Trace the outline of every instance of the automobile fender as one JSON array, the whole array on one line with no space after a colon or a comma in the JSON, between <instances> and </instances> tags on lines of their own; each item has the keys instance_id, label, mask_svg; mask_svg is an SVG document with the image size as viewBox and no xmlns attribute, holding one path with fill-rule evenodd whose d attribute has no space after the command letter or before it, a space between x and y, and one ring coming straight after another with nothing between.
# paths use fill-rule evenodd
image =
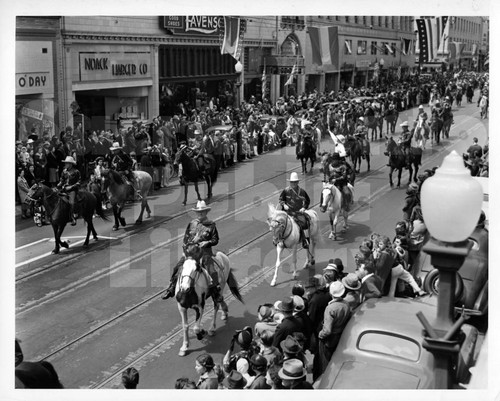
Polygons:
<instances>
[{"instance_id":1,"label":"automobile fender","mask_svg":"<svg viewBox=\"0 0 500 401\"><path fill-rule=\"evenodd\" d=\"M474 304L474 310L479 311L483 314L486 314L488 307L488 281L486 281Z\"/></svg>"},{"instance_id":2,"label":"automobile fender","mask_svg":"<svg viewBox=\"0 0 500 401\"><path fill-rule=\"evenodd\" d=\"M438 294L437 282L439 278L439 271L434 268L425 276L423 286L424 291L428 292L429 294L436 295ZM460 300L463 294L464 290L464 285L463 280L457 272L456 276L457 278L456 283L455 296L455 300Z\"/></svg>"}]
</instances>

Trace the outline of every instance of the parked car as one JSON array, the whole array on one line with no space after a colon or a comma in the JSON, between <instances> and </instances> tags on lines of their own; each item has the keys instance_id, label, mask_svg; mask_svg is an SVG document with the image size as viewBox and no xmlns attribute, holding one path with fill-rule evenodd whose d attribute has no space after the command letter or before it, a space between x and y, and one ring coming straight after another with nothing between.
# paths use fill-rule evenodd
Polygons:
<instances>
[{"instance_id":1,"label":"parked car","mask_svg":"<svg viewBox=\"0 0 500 401\"><path fill-rule=\"evenodd\" d=\"M431 321L436 315L436 307L429 297L413 299L384 297L376 299L369 299L358 307L344 329L339 344L322 376L315 382L314 387L318 389L431 389L435 387L434 356L422 346L423 328L416 315L420 311ZM470 377L469 367L474 366L474 357L478 340L478 329L465 323L462 327L465 338L454 368L456 384L469 382Z\"/></svg>"},{"instance_id":2,"label":"parked car","mask_svg":"<svg viewBox=\"0 0 500 401\"><path fill-rule=\"evenodd\" d=\"M472 243L472 249L457 273L456 298L455 306L460 309L464 307L467 314L477 316L486 316L488 309L488 241L489 234L488 227L488 178L478 177L474 177L481 183L483 187L484 198L482 207L486 217L484 224L484 228L479 226L474 230L469 239ZM415 260L412 267L412 272L415 277L420 277L423 283L423 287L425 291L431 294L438 294L439 272L431 265L431 256L421 250Z\"/></svg>"}]
</instances>

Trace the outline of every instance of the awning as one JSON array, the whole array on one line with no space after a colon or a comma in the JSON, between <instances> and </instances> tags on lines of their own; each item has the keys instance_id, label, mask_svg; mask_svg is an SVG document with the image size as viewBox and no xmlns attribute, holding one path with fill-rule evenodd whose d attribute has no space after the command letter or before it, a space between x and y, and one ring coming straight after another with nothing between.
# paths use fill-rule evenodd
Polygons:
<instances>
[{"instance_id":1,"label":"awning","mask_svg":"<svg viewBox=\"0 0 500 401\"><path fill-rule=\"evenodd\" d=\"M153 81L152 77L147 79L137 80L125 80L121 81L117 80L110 81L90 82L86 82L72 83L72 91L95 90L118 88L136 87L151 86L153 85Z\"/></svg>"}]
</instances>

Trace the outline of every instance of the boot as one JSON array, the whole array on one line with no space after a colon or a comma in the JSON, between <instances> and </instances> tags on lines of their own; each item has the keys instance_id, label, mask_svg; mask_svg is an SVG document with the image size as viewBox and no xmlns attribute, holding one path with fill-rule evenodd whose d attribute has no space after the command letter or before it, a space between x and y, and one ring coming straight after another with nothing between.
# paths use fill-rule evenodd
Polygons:
<instances>
[{"instance_id":1,"label":"boot","mask_svg":"<svg viewBox=\"0 0 500 401\"><path fill-rule=\"evenodd\" d=\"M223 298L221 289L220 285L219 285L214 282L213 282L211 286L209 288L209 293L212 294L213 298L215 302L219 303L223 302L224 298Z\"/></svg>"},{"instance_id":2,"label":"boot","mask_svg":"<svg viewBox=\"0 0 500 401\"><path fill-rule=\"evenodd\" d=\"M301 230L301 232L302 244L304 249L308 249L309 245L309 242L303 230Z\"/></svg>"},{"instance_id":3,"label":"boot","mask_svg":"<svg viewBox=\"0 0 500 401\"><path fill-rule=\"evenodd\" d=\"M175 284L176 280L171 280L170 284L169 286L161 296L161 298L165 300L170 298L174 296L175 294Z\"/></svg>"},{"instance_id":4,"label":"boot","mask_svg":"<svg viewBox=\"0 0 500 401\"><path fill-rule=\"evenodd\" d=\"M71 226L75 226L77 224L75 216L73 209L73 206L71 206L70 209L71 223L70 221Z\"/></svg>"}]
</instances>

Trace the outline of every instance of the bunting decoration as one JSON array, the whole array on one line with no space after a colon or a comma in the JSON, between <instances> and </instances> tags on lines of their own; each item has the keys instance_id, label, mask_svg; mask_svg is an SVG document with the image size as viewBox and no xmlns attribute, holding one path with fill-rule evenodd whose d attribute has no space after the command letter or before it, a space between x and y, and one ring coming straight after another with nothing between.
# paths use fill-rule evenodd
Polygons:
<instances>
[{"instance_id":1,"label":"bunting decoration","mask_svg":"<svg viewBox=\"0 0 500 401\"><path fill-rule=\"evenodd\" d=\"M264 66L262 77L261 79L262 85L262 96L263 100L265 98L267 82L266 69L265 63Z\"/></svg>"},{"instance_id":2,"label":"bunting decoration","mask_svg":"<svg viewBox=\"0 0 500 401\"><path fill-rule=\"evenodd\" d=\"M240 18L236 17L230 17L224 16L224 34L223 41L221 47L221 54L230 54L235 60L239 60L241 53L243 41L243 37L245 28L245 21Z\"/></svg>"},{"instance_id":3,"label":"bunting decoration","mask_svg":"<svg viewBox=\"0 0 500 401\"><path fill-rule=\"evenodd\" d=\"M376 61L374 66L374 70L373 79L375 81L377 81L379 77L379 67L380 69L378 61Z\"/></svg>"}]
</instances>

